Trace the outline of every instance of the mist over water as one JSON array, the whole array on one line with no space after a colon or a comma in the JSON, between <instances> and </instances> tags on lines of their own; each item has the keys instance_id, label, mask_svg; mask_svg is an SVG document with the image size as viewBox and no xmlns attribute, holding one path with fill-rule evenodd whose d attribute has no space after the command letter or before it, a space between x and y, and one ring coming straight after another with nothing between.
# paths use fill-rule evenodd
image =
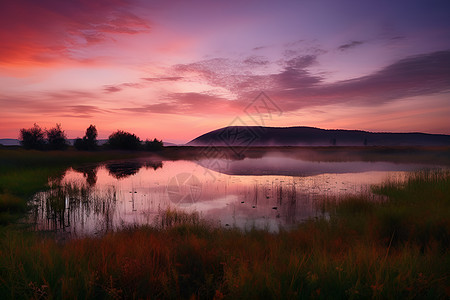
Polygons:
<instances>
[{"instance_id":1,"label":"mist over water","mask_svg":"<svg viewBox=\"0 0 450 300\"><path fill-rule=\"evenodd\" d=\"M150 159L137 159L109 162L97 165L90 165L78 168L69 168L61 178L53 179L50 190L35 194L31 203L31 208L28 220L36 230L55 232L59 235L68 238L99 235L128 226L148 224L155 224L160 213L168 209L174 209L190 212L198 212L201 216L220 226L234 226L244 229L255 227L277 231L280 227L289 228L309 218L324 216L320 208L321 200L327 197L339 197L351 194L371 193L370 186L381 183L388 179L403 180L408 172L428 168L437 168L429 165L385 162L351 161L346 162L326 161L313 161L276 154L272 154L257 158L246 158L238 160L214 159L167 161L159 161Z\"/></svg>"}]
</instances>

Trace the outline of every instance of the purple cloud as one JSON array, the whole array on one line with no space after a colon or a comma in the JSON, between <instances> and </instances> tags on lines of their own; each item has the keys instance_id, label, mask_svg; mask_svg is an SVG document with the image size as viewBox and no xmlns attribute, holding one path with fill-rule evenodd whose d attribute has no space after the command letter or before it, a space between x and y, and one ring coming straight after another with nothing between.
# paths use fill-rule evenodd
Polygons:
<instances>
[{"instance_id":1,"label":"purple cloud","mask_svg":"<svg viewBox=\"0 0 450 300\"><path fill-rule=\"evenodd\" d=\"M247 58L242 62L248 65L255 66L262 66L266 65L270 63L265 57L261 56L251 56Z\"/></svg>"},{"instance_id":2,"label":"purple cloud","mask_svg":"<svg viewBox=\"0 0 450 300\"><path fill-rule=\"evenodd\" d=\"M409 57L398 61L369 75L358 78L326 84L321 76L312 74L308 69L318 63L316 55L305 55L295 57L284 62L284 68L278 73L259 75L244 73L239 67L243 65L229 60L219 58L185 65L174 66L178 72L185 72L191 76L197 76L211 85L227 89L238 95L238 102L244 102L248 99L252 99L257 91L265 91L277 100L284 111L294 110L309 106L324 105L348 102L353 102L363 105L375 105L402 98L450 91L450 51L448 50Z\"/></svg>"},{"instance_id":3,"label":"purple cloud","mask_svg":"<svg viewBox=\"0 0 450 300\"><path fill-rule=\"evenodd\" d=\"M372 74L358 78L329 84L320 84L317 78L309 78L310 84L299 86L296 81L298 74L284 73L285 90L275 89L271 91L284 105L283 109L293 110L308 106L321 105L349 102L353 102L363 105L377 105L397 99L450 91L450 51L441 51L402 59ZM308 83L308 77L306 73L304 82Z\"/></svg>"},{"instance_id":4,"label":"purple cloud","mask_svg":"<svg viewBox=\"0 0 450 300\"><path fill-rule=\"evenodd\" d=\"M354 48L363 44L365 43L362 41L352 41L346 44L341 45L337 48L341 51L345 51Z\"/></svg>"}]
</instances>

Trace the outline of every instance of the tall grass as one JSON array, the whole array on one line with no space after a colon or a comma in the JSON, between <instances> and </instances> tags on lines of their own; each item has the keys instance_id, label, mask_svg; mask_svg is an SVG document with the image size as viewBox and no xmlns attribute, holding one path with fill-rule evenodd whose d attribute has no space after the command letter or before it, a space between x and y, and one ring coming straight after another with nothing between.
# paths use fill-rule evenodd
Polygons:
<instances>
[{"instance_id":1,"label":"tall grass","mask_svg":"<svg viewBox=\"0 0 450 300\"><path fill-rule=\"evenodd\" d=\"M1 230L0 259L0 295L4 298L155 298L246 299L250 298L279 299L311 298L316 299L448 299L450 295L450 259L448 241L450 226L449 171L415 173L403 184L388 182L373 189L386 198L374 204L366 195L329 202L326 206L330 219L311 220L299 225L297 229L275 233L254 229L246 232L236 229L219 228L201 220L198 216L175 211L162 212L158 225L124 229L118 232L112 232L101 238L83 238L62 243L22 231Z\"/></svg>"}]
</instances>

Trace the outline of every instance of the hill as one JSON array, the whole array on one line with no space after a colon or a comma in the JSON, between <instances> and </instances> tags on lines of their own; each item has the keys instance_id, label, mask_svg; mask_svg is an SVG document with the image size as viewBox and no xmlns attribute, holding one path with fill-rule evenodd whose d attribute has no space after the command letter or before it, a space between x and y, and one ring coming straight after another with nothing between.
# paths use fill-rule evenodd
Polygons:
<instances>
[{"instance_id":1,"label":"hill","mask_svg":"<svg viewBox=\"0 0 450 300\"><path fill-rule=\"evenodd\" d=\"M0 145L7 146L19 146L20 144L20 140L18 139L0 139ZM106 143L107 141L107 139L99 139L98 141L98 145L102 145ZM75 140L76 139L67 139L69 145L73 145Z\"/></svg>"},{"instance_id":2,"label":"hill","mask_svg":"<svg viewBox=\"0 0 450 300\"><path fill-rule=\"evenodd\" d=\"M250 126L231 126L215 130L202 135L187 143L188 146L206 146L210 145L219 146L240 146L244 147L253 146L365 146L450 146L450 135L418 133L394 133L384 132L380 133L355 130L329 130L311 127L272 127Z\"/></svg>"},{"instance_id":3,"label":"hill","mask_svg":"<svg viewBox=\"0 0 450 300\"><path fill-rule=\"evenodd\" d=\"M17 139L10 139L6 138L8 139L0 139L0 145L7 146L16 146L20 145L20 141Z\"/></svg>"}]
</instances>

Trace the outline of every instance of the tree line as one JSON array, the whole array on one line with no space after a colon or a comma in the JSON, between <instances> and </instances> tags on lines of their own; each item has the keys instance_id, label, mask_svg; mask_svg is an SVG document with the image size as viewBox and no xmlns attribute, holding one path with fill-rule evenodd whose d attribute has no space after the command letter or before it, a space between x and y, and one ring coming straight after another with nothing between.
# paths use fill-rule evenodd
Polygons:
<instances>
[{"instance_id":1,"label":"tree line","mask_svg":"<svg viewBox=\"0 0 450 300\"><path fill-rule=\"evenodd\" d=\"M75 139L73 147L78 150L91 151L99 150L100 148L107 149L130 150L140 150L155 151L163 149L163 141L156 139L143 141L136 135L122 130L118 130L114 132L109 136L107 141L104 145L100 146L97 139L98 133L95 125L91 124L86 130L84 137ZM70 145L66 135L60 124L56 124L56 126L47 130L42 128L35 123L33 127L27 129L22 127L19 138L22 147L26 149L49 150L66 150Z\"/></svg>"}]
</instances>

